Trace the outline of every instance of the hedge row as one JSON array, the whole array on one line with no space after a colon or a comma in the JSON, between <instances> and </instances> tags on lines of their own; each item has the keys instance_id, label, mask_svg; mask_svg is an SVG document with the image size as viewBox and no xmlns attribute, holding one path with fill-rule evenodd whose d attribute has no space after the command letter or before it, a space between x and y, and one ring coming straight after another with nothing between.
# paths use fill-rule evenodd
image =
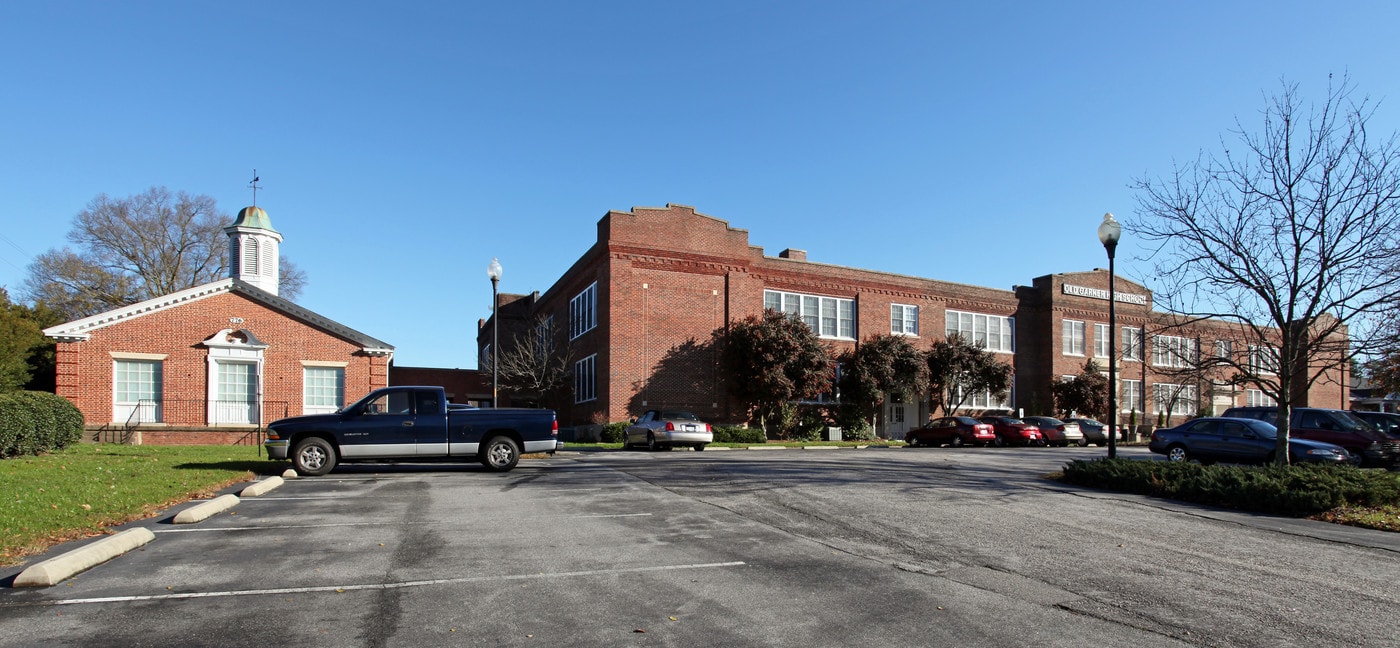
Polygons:
<instances>
[{"instance_id":1,"label":"hedge row","mask_svg":"<svg viewBox=\"0 0 1400 648\"><path fill-rule=\"evenodd\" d=\"M1400 475L1386 471L1304 464L1257 467L1099 459L1090 461L1076 460L1066 465L1062 479L1069 483L1257 512L1302 517L1319 513L1344 505L1365 506L1400 505Z\"/></svg>"},{"instance_id":2,"label":"hedge row","mask_svg":"<svg viewBox=\"0 0 1400 648\"><path fill-rule=\"evenodd\" d=\"M21 391L0 394L0 458L37 454L63 448L80 441L84 426L84 418L78 409L68 400L52 393L43 392Z\"/></svg>"}]
</instances>

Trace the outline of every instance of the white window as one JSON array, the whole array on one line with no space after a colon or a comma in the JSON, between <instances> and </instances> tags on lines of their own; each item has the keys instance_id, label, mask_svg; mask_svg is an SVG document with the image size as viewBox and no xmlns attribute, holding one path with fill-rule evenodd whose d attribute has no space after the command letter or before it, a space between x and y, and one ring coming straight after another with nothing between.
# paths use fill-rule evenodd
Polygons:
<instances>
[{"instance_id":1,"label":"white window","mask_svg":"<svg viewBox=\"0 0 1400 648\"><path fill-rule=\"evenodd\" d=\"M344 406L344 371L343 367L319 366L305 366L303 380L304 412L308 414L332 413Z\"/></svg>"},{"instance_id":2,"label":"white window","mask_svg":"<svg viewBox=\"0 0 1400 648\"><path fill-rule=\"evenodd\" d=\"M581 403L596 400L597 396L596 387L596 353L576 362L574 369L575 393L575 403Z\"/></svg>"},{"instance_id":3,"label":"white window","mask_svg":"<svg viewBox=\"0 0 1400 648\"><path fill-rule=\"evenodd\" d=\"M1231 360L1233 356L1233 349L1232 342L1228 340L1215 340L1215 346L1214 357L1217 358L1219 363L1225 363Z\"/></svg>"},{"instance_id":4,"label":"white window","mask_svg":"<svg viewBox=\"0 0 1400 648\"><path fill-rule=\"evenodd\" d=\"M1257 375L1268 374L1278 374L1279 358L1277 349L1263 345L1250 345L1247 370Z\"/></svg>"},{"instance_id":5,"label":"white window","mask_svg":"<svg viewBox=\"0 0 1400 648\"><path fill-rule=\"evenodd\" d=\"M1124 328L1122 331L1122 360L1143 361L1143 330L1139 328Z\"/></svg>"},{"instance_id":6,"label":"white window","mask_svg":"<svg viewBox=\"0 0 1400 648\"><path fill-rule=\"evenodd\" d=\"M948 336L959 335L967 342L994 352L1014 353L1014 318L976 313L947 310L945 332Z\"/></svg>"},{"instance_id":7,"label":"white window","mask_svg":"<svg viewBox=\"0 0 1400 648\"><path fill-rule=\"evenodd\" d=\"M1012 390L1008 390L1001 398L995 398L987 389L969 393L961 407L965 409L980 410L1011 410ZM950 390L950 400L956 401L958 396L963 392L962 387L955 387Z\"/></svg>"},{"instance_id":8,"label":"white window","mask_svg":"<svg viewBox=\"0 0 1400 648\"><path fill-rule=\"evenodd\" d=\"M163 380L163 362L159 360L142 360L116 359L114 366L114 423L120 424L162 422Z\"/></svg>"},{"instance_id":9,"label":"white window","mask_svg":"<svg viewBox=\"0 0 1400 648\"><path fill-rule=\"evenodd\" d=\"M1262 406L1269 407L1273 407L1277 406L1277 401L1259 389L1246 389L1246 405L1253 407Z\"/></svg>"},{"instance_id":10,"label":"white window","mask_svg":"<svg viewBox=\"0 0 1400 648\"><path fill-rule=\"evenodd\" d=\"M1109 358L1109 352L1110 336L1108 324L1095 323L1094 326L1094 342L1095 340L1094 354L1096 358Z\"/></svg>"},{"instance_id":11,"label":"white window","mask_svg":"<svg viewBox=\"0 0 1400 648\"><path fill-rule=\"evenodd\" d=\"M1181 368L1187 367L1194 363L1196 355L1193 340L1183 337L1158 335L1154 336L1153 361L1154 366Z\"/></svg>"},{"instance_id":12,"label":"white window","mask_svg":"<svg viewBox=\"0 0 1400 648\"><path fill-rule=\"evenodd\" d=\"M1191 415L1197 412L1196 401L1196 388L1192 385L1183 385L1158 383L1153 385L1154 412L1158 413L1165 412L1175 415Z\"/></svg>"},{"instance_id":13,"label":"white window","mask_svg":"<svg viewBox=\"0 0 1400 648\"><path fill-rule=\"evenodd\" d=\"M915 336L919 334L918 326L919 314L919 307L913 305L891 304L891 333L897 335L901 334Z\"/></svg>"},{"instance_id":14,"label":"white window","mask_svg":"<svg viewBox=\"0 0 1400 648\"><path fill-rule=\"evenodd\" d=\"M1142 381L1138 380L1122 380L1121 385L1120 404L1123 412L1143 411L1143 388Z\"/></svg>"},{"instance_id":15,"label":"white window","mask_svg":"<svg viewBox=\"0 0 1400 648\"><path fill-rule=\"evenodd\" d=\"M576 338L597 327L597 283L595 282L572 299L570 303L570 340Z\"/></svg>"},{"instance_id":16,"label":"white window","mask_svg":"<svg viewBox=\"0 0 1400 648\"><path fill-rule=\"evenodd\" d=\"M821 337L840 339L855 339L854 300L784 292L769 290L764 290L764 308L796 316Z\"/></svg>"},{"instance_id":17,"label":"white window","mask_svg":"<svg viewBox=\"0 0 1400 648\"><path fill-rule=\"evenodd\" d=\"M1067 320L1062 320L1062 354L1071 355L1083 356L1085 347L1085 321Z\"/></svg>"},{"instance_id":18,"label":"white window","mask_svg":"<svg viewBox=\"0 0 1400 648\"><path fill-rule=\"evenodd\" d=\"M257 389L258 383L257 364L250 362L218 361L216 372L216 399L214 405L214 423L252 424L257 422Z\"/></svg>"}]
</instances>

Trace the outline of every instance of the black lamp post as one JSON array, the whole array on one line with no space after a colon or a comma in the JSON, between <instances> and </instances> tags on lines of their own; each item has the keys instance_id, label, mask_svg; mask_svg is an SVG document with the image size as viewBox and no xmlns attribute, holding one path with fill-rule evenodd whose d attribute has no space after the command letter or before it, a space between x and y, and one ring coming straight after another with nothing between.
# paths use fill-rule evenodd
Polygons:
<instances>
[{"instance_id":1,"label":"black lamp post","mask_svg":"<svg viewBox=\"0 0 1400 648\"><path fill-rule=\"evenodd\" d=\"M1108 402L1109 406L1108 459L1116 458L1117 417L1116 386L1116 350L1115 339L1116 305L1114 260L1116 247L1121 235L1121 227L1111 213L1106 213L1102 223L1098 228L1098 236L1107 251L1109 266L1109 359Z\"/></svg>"},{"instance_id":2,"label":"black lamp post","mask_svg":"<svg viewBox=\"0 0 1400 648\"><path fill-rule=\"evenodd\" d=\"M492 311L493 334L492 339L492 408L498 407L498 362L499 354L498 333L499 329L498 312L498 284L502 274L502 267L498 259L494 258L488 267L488 275L491 281L493 298Z\"/></svg>"}]
</instances>

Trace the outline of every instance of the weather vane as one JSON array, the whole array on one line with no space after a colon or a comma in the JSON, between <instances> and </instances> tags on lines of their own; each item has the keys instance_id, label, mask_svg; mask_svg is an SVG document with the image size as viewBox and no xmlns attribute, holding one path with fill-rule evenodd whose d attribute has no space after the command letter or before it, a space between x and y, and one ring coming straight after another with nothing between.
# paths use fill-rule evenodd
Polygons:
<instances>
[{"instance_id":1,"label":"weather vane","mask_svg":"<svg viewBox=\"0 0 1400 648\"><path fill-rule=\"evenodd\" d=\"M256 169L254 169L253 172L254 177L250 183L253 193L253 207L257 207L256 198L257 190L259 187L258 183L260 179L257 173Z\"/></svg>"}]
</instances>

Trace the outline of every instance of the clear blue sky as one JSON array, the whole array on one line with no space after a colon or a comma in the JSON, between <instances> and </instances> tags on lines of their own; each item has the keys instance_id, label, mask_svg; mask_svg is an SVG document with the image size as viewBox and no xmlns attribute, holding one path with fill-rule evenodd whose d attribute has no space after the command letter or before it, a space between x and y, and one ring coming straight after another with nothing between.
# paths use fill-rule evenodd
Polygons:
<instances>
[{"instance_id":1,"label":"clear blue sky","mask_svg":"<svg viewBox=\"0 0 1400 648\"><path fill-rule=\"evenodd\" d=\"M214 197L230 217L252 200L247 184L255 167L262 179L258 200L285 238L282 251L310 276L300 304L397 346L400 365L474 367L476 322L489 314L491 257L504 264L503 292L544 291L595 240L597 220L609 210L682 203L743 229L771 255L788 247L808 250L810 260L1001 288L1044 275L1107 265L1094 232L1105 210L1127 217L1136 205L1129 184L1217 146L1239 118L1250 129L1282 77L1299 83L1307 97L1321 99L1329 74L1349 73L1359 92L1384 101L1371 126L1387 134L1399 127L1400 5L1393 2L756 2L647 2L6 2L0 7L0 284L17 292L33 256L62 245L74 215L99 193L125 197L156 185ZM1144 273L1129 231L1119 253L1120 273L1153 284Z\"/></svg>"}]
</instances>

